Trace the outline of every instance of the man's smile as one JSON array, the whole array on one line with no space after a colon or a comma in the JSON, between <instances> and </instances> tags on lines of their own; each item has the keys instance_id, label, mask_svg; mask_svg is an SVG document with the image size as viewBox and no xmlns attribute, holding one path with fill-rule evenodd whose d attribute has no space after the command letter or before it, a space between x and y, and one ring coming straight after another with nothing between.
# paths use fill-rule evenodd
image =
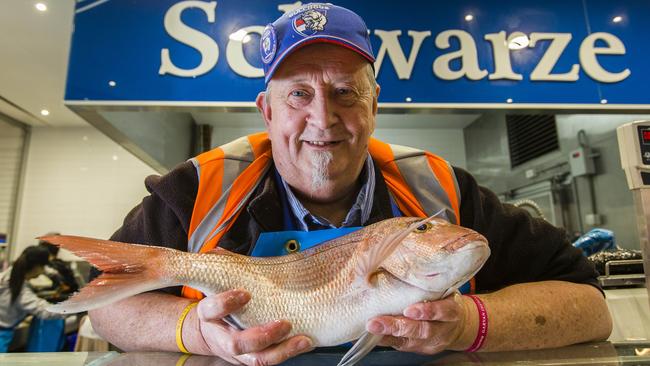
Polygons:
<instances>
[{"instance_id":1,"label":"man's smile","mask_svg":"<svg viewBox=\"0 0 650 366\"><path fill-rule=\"evenodd\" d=\"M315 141L303 140L303 142L310 146L318 148L323 147L332 147L337 145L341 143L341 140L331 141Z\"/></svg>"}]
</instances>

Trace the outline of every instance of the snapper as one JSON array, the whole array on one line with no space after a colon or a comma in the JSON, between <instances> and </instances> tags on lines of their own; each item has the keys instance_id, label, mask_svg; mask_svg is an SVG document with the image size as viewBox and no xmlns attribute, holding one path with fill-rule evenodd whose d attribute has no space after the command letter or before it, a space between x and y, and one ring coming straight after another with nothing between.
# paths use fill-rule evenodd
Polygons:
<instances>
[{"instance_id":1,"label":"snapper","mask_svg":"<svg viewBox=\"0 0 650 366\"><path fill-rule=\"evenodd\" d=\"M75 313L99 308L140 293L170 286L188 285L208 295L242 287L252 294L250 302L230 319L230 323L241 328L262 324L277 319L287 319L293 326L291 335L304 334L312 338L315 347L333 346L359 339L338 365L352 365L370 351L382 337L365 332L366 321L378 315L399 315L409 305L426 300L436 300L451 294L478 272L490 254L486 238L473 231L432 216L426 219L405 217L387 219L304 251L283 256L258 258L241 255L219 248L203 254L182 252L173 249L72 236L46 236L41 239L68 249L104 272L68 300L51 306L49 310L58 313Z\"/></svg>"}]
</instances>

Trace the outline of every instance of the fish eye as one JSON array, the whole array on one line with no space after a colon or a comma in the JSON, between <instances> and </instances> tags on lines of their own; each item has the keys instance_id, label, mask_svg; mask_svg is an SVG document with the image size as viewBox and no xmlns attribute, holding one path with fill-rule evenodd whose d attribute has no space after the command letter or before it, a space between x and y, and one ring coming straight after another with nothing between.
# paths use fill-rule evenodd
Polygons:
<instances>
[{"instance_id":1,"label":"fish eye","mask_svg":"<svg viewBox=\"0 0 650 366\"><path fill-rule=\"evenodd\" d=\"M423 224L414 229L416 233L423 233L427 231L433 227L433 225L429 222L427 222Z\"/></svg>"}]
</instances>

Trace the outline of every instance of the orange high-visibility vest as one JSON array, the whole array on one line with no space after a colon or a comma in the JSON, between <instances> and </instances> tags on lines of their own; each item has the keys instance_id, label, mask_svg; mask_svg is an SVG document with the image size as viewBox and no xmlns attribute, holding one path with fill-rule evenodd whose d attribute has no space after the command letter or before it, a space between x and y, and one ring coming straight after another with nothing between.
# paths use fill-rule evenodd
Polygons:
<instances>
[{"instance_id":1,"label":"orange high-visibility vest","mask_svg":"<svg viewBox=\"0 0 650 366\"><path fill-rule=\"evenodd\" d=\"M225 232L229 230L255 189L264 177L272 162L271 144L266 132L243 137L191 159L197 171L199 184L188 233L188 252L204 253L214 249ZM434 154L413 148L385 143L371 137L369 144L369 152L378 165L390 192L400 210L405 216L420 217L427 217L445 209L448 221L459 224L460 193L454 172L449 163ZM185 285L182 292L184 297L199 299L203 297L202 293Z\"/></svg>"}]
</instances>

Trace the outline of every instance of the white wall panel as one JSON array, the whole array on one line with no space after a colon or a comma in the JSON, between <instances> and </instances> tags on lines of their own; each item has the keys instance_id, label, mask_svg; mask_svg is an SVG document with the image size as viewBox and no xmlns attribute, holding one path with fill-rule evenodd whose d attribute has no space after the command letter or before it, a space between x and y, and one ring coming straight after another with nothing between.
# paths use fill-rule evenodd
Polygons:
<instances>
[{"instance_id":1,"label":"white wall panel","mask_svg":"<svg viewBox=\"0 0 650 366\"><path fill-rule=\"evenodd\" d=\"M33 128L29 150L22 196L19 203L20 207L16 236L17 242L16 250L11 251L14 258L25 246L36 244L35 237L51 231L57 231L68 234L107 238L120 226L125 215L147 194L143 181L146 176L156 174L154 170L137 159L121 147L91 127L73 127L69 128Z\"/></svg>"},{"instance_id":2,"label":"white wall panel","mask_svg":"<svg viewBox=\"0 0 650 366\"><path fill-rule=\"evenodd\" d=\"M9 237L12 227L15 208L16 197L20 175L20 169L22 161L22 156L26 133L23 129L8 123L0 119L0 233L6 235L10 241ZM4 244L0 249L0 268L5 256Z\"/></svg>"}]
</instances>

